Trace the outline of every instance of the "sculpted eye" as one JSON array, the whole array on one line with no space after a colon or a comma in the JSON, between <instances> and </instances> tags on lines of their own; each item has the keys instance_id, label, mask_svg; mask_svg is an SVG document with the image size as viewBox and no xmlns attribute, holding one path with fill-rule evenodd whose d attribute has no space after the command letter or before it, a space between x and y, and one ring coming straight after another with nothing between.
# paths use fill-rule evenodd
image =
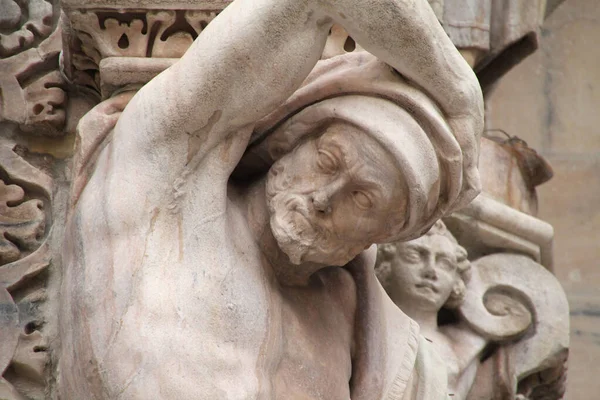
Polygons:
<instances>
[{"instance_id":1,"label":"sculpted eye","mask_svg":"<svg viewBox=\"0 0 600 400\"><path fill-rule=\"evenodd\" d=\"M445 270L451 271L455 269L456 267L456 265L450 258L446 257L440 257L437 259L437 263L442 266Z\"/></svg>"},{"instance_id":2,"label":"sculpted eye","mask_svg":"<svg viewBox=\"0 0 600 400\"><path fill-rule=\"evenodd\" d=\"M401 257L405 262L414 263L421 261L420 253L416 250L412 249L403 249L405 250L400 253Z\"/></svg>"},{"instance_id":3,"label":"sculpted eye","mask_svg":"<svg viewBox=\"0 0 600 400\"><path fill-rule=\"evenodd\" d=\"M337 169L337 163L334 157L328 152L323 150L318 150L318 166L324 171L330 173L334 173Z\"/></svg>"},{"instance_id":4,"label":"sculpted eye","mask_svg":"<svg viewBox=\"0 0 600 400\"><path fill-rule=\"evenodd\" d=\"M369 197L364 192L360 191L353 191L352 194L353 198L355 202L360 208L367 209L371 208L373 204Z\"/></svg>"}]
</instances>

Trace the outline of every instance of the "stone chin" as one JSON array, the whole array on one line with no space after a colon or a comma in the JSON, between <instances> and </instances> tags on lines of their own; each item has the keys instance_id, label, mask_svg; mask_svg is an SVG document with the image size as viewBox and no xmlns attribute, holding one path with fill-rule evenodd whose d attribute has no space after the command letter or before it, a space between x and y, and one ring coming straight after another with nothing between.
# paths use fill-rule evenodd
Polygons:
<instances>
[{"instance_id":1,"label":"stone chin","mask_svg":"<svg viewBox=\"0 0 600 400\"><path fill-rule=\"evenodd\" d=\"M296 265L300 265L308 262L320 264L326 266L344 266L349 262L359 253L362 248L355 252L345 243L336 244L318 234L312 226L309 221L296 211L286 210L283 216L278 216L276 212L272 212L270 220L270 226L274 237L279 247L289 258L292 263Z\"/></svg>"},{"instance_id":2,"label":"stone chin","mask_svg":"<svg viewBox=\"0 0 600 400\"><path fill-rule=\"evenodd\" d=\"M266 201L270 216L270 228L279 247L288 257L291 263L298 265L309 262L329 266L342 266L348 263L362 248L353 253L354 248L345 241L336 240L332 232L319 226L318 222L312 220L312 215L305 194L289 191L289 185L283 172L283 165L280 161L277 165L277 173L273 173L274 166L270 170L266 191Z\"/></svg>"},{"instance_id":3,"label":"stone chin","mask_svg":"<svg viewBox=\"0 0 600 400\"><path fill-rule=\"evenodd\" d=\"M289 258L293 264L298 265L309 260L306 259L307 254L318 240L318 235L307 216L309 214L305 203L300 195L287 192L286 188L276 178L267 182L267 204L270 215L270 226L274 237L279 247Z\"/></svg>"},{"instance_id":4,"label":"stone chin","mask_svg":"<svg viewBox=\"0 0 600 400\"><path fill-rule=\"evenodd\" d=\"M270 224L273 235L279 247L289 258L292 263L299 266L303 261L304 256L308 252L309 244L302 240L292 231L293 229L290 224L285 222L274 213L271 217Z\"/></svg>"}]
</instances>

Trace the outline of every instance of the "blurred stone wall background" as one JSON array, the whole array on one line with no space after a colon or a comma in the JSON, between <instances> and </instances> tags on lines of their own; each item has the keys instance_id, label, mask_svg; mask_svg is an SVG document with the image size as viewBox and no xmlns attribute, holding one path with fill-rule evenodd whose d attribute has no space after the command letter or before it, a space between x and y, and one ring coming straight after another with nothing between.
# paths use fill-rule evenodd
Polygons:
<instances>
[{"instance_id":1,"label":"blurred stone wall background","mask_svg":"<svg viewBox=\"0 0 600 400\"><path fill-rule=\"evenodd\" d=\"M600 399L600 292L600 0L565 0L545 22L539 50L504 76L487 100L488 128L499 128L526 141L549 161L554 168L555 178L538 188L540 218L552 224L555 230L555 272L567 292L571 309L571 345L566 400Z\"/></svg>"}]
</instances>

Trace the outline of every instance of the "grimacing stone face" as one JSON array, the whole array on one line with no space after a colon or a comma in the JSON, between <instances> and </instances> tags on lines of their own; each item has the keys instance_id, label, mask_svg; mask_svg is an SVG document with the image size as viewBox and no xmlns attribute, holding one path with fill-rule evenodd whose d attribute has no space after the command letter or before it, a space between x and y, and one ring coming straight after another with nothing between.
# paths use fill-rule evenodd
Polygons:
<instances>
[{"instance_id":1,"label":"grimacing stone face","mask_svg":"<svg viewBox=\"0 0 600 400\"><path fill-rule=\"evenodd\" d=\"M376 141L363 132L347 124L337 123L329 126L322 135L310 137L275 163L269 171L266 192L267 202L271 216L270 225L279 246L289 257L294 264L312 262L328 265L345 265L364 249L377 242L384 240L392 224L403 224L406 208L405 185L400 172L390 154Z\"/></svg>"},{"instance_id":2,"label":"grimacing stone face","mask_svg":"<svg viewBox=\"0 0 600 400\"><path fill-rule=\"evenodd\" d=\"M390 282L398 304L407 304L411 302L432 311L437 312L445 305L461 278L457 265L455 246L450 240L442 235L426 235L414 240L399 244L397 256L392 263Z\"/></svg>"}]
</instances>

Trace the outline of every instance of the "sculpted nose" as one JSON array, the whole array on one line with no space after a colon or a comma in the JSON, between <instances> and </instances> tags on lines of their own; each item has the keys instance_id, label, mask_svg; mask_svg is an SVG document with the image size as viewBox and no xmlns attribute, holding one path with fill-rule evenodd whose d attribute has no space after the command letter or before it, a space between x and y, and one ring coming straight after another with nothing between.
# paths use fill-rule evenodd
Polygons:
<instances>
[{"instance_id":1,"label":"sculpted nose","mask_svg":"<svg viewBox=\"0 0 600 400\"><path fill-rule=\"evenodd\" d=\"M342 190L346 183L346 179L341 177L337 179L322 187L314 192L311 197L311 200L316 211L323 213L330 213L332 210L331 201L335 194Z\"/></svg>"},{"instance_id":2,"label":"sculpted nose","mask_svg":"<svg viewBox=\"0 0 600 400\"><path fill-rule=\"evenodd\" d=\"M424 263L423 267L422 272L423 277L426 278L433 280L437 279L437 274L435 268L435 264L434 260L432 260L430 256L423 261Z\"/></svg>"},{"instance_id":3,"label":"sculpted nose","mask_svg":"<svg viewBox=\"0 0 600 400\"><path fill-rule=\"evenodd\" d=\"M321 190L316 192L312 195L312 203L316 211L324 213L330 212L331 210L329 203L329 197L325 191Z\"/></svg>"}]
</instances>

